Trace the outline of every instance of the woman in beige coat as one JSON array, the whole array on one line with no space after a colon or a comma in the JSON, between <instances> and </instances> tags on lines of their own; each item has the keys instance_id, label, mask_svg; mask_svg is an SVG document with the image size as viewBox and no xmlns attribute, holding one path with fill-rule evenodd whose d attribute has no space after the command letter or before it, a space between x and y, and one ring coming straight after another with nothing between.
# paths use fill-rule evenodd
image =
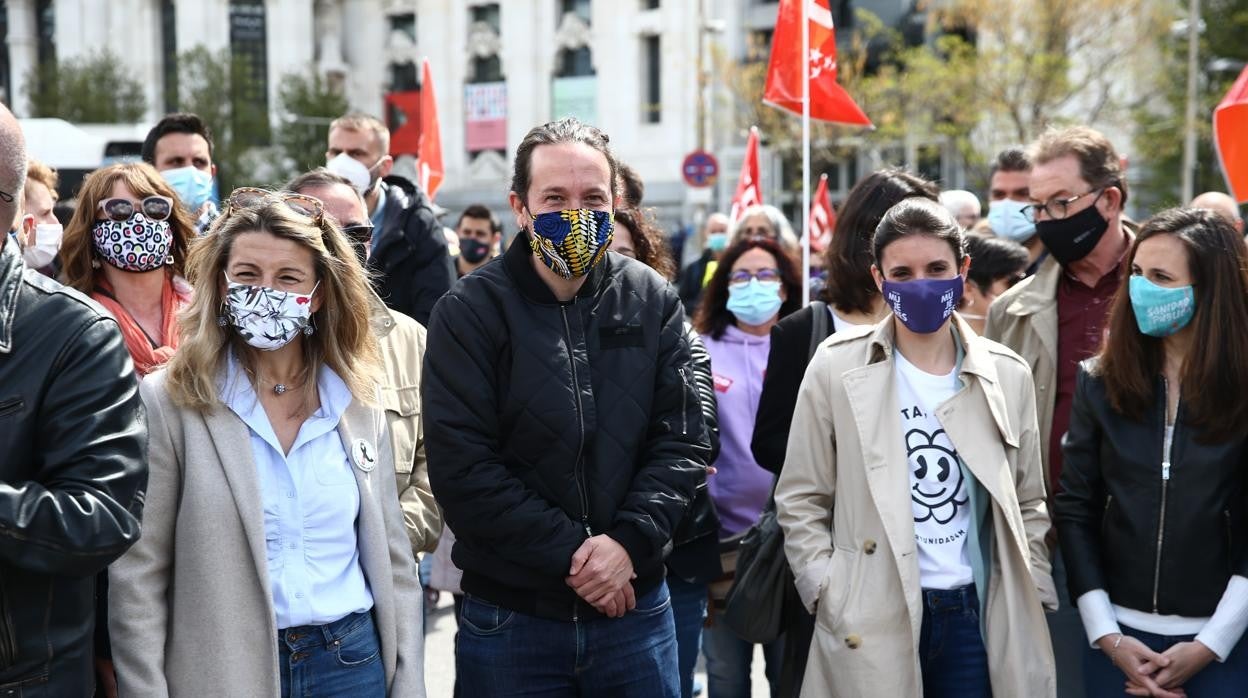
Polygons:
<instances>
[{"instance_id":1,"label":"woman in beige coat","mask_svg":"<svg viewBox=\"0 0 1248 698\"><path fill-rule=\"evenodd\" d=\"M1031 376L1027 366L1008 349L977 336L954 312L968 266L959 227L944 209L930 200L911 198L890 209L876 230L874 275L893 313L878 325L837 332L817 351L801 387L776 502L787 554L804 604L816 615L816 629L803 686L803 696L960 696L1054 696L1054 665L1043 609L1057 606L1044 539L1051 525L1046 508Z\"/></svg>"},{"instance_id":2,"label":"woman in beige coat","mask_svg":"<svg viewBox=\"0 0 1248 698\"><path fill-rule=\"evenodd\" d=\"M110 628L120 694L137 696L424 696L421 593L393 478L393 450L378 397L379 353L369 322L367 279L341 231L325 217L319 200L293 194L238 189L214 227L191 251L189 275L196 297L181 319L182 344L167 368L152 374L141 387L149 421L150 476L141 541L111 567Z\"/></svg>"}]
</instances>

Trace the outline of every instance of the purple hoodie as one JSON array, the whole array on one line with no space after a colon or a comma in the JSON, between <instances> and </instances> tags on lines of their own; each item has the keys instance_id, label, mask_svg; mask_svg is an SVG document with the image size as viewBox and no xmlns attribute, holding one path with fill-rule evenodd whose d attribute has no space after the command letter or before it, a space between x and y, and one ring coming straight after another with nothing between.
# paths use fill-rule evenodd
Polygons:
<instances>
[{"instance_id":1,"label":"purple hoodie","mask_svg":"<svg viewBox=\"0 0 1248 698\"><path fill-rule=\"evenodd\" d=\"M757 521L769 497L774 476L758 464L752 455L750 445L757 415L770 346L770 336L756 336L748 334L734 326L729 326L721 338L715 339L706 334L702 337L711 358L718 409L721 449L717 459L713 464L719 471L708 478L709 491L720 518L720 538L724 539L745 530Z\"/></svg>"}]
</instances>

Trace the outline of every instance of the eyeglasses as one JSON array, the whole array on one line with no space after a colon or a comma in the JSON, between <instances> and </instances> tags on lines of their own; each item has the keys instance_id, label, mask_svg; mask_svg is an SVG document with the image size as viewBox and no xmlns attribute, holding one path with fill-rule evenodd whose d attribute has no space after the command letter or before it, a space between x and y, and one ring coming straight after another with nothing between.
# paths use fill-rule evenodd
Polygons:
<instances>
[{"instance_id":1,"label":"eyeglasses","mask_svg":"<svg viewBox=\"0 0 1248 698\"><path fill-rule=\"evenodd\" d=\"M319 226L322 222L324 213L323 204L319 199L307 195L281 191L272 191L251 187L241 187L234 190L228 198L227 203L231 210L254 208L272 202L280 202L296 213L310 219L312 223Z\"/></svg>"},{"instance_id":2,"label":"eyeglasses","mask_svg":"<svg viewBox=\"0 0 1248 698\"><path fill-rule=\"evenodd\" d=\"M1064 199L1054 198L1040 204L1029 204L1021 208L1024 215L1031 222L1036 222L1036 213L1042 209L1050 220L1061 220L1067 218L1069 214L1069 206L1080 199L1097 192L1097 197L1093 201L1092 206L1098 201L1105 188L1091 190L1082 194Z\"/></svg>"},{"instance_id":3,"label":"eyeglasses","mask_svg":"<svg viewBox=\"0 0 1248 698\"><path fill-rule=\"evenodd\" d=\"M342 230L347 237L353 240L362 241L367 241L371 240L373 230L374 226L370 224L343 225Z\"/></svg>"},{"instance_id":4,"label":"eyeglasses","mask_svg":"<svg viewBox=\"0 0 1248 698\"><path fill-rule=\"evenodd\" d=\"M751 279L756 279L761 283L781 282L780 272L776 269L772 268L767 268L753 272L746 270L740 270L730 273L728 278L730 287L735 288L741 288L746 286L750 283Z\"/></svg>"},{"instance_id":5,"label":"eyeglasses","mask_svg":"<svg viewBox=\"0 0 1248 698\"><path fill-rule=\"evenodd\" d=\"M144 198L139 202L137 208L135 202L126 198L109 198L99 202L98 207L111 221L122 222L127 221L132 218L135 213L140 212L150 220L163 221L169 218L173 210L173 200L167 197L156 195L152 195Z\"/></svg>"},{"instance_id":6,"label":"eyeglasses","mask_svg":"<svg viewBox=\"0 0 1248 698\"><path fill-rule=\"evenodd\" d=\"M0 201L7 203L12 203L14 200L14 196L11 194L0 190Z\"/></svg>"}]
</instances>

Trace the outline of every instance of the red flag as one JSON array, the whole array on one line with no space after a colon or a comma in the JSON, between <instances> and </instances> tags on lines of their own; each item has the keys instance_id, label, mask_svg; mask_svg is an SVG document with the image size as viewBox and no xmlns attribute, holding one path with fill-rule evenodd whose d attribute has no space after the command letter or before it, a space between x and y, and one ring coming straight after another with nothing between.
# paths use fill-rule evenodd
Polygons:
<instances>
[{"instance_id":1,"label":"red flag","mask_svg":"<svg viewBox=\"0 0 1248 698\"><path fill-rule=\"evenodd\" d=\"M831 203L827 183L827 174L822 174L819 184L811 204L810 216L811 248L813 252L820 253L826 250L832 239L836 220L836 215Z\"/></svg>"},{"instance_id":2,"label":"red flag","mask_svg":"<svg viewBox=\"0 0 1248 698\"><path fill-rule=\"evenodd\" d=\"M429 62L427 58L422 60L422 79L420 95L420 122L421 126L418 153L417 171L420 188L433 200L443 180L444 172L439 124L434 86Z\"/></svg>"},{"instance_id":3,"label":"red flag","mask_svg":"<svg viewBox=\"0 0 1248 698\"><path fill-rule=\"evenodd\" d=\"M757 127L751 127L747 142L745 158L742 165L736 190L732 200L730 218L733 224L737 223L749 207L762 204L762 199L760 185L760 174L758 150L758 132Z\"/></svg>"},{"instance_id":4,"label":"red flag","mask_svg":"<svg viewBox=\"0 0 1248 698\"><path fill-rule=\"evenodd\" d=\"M810 115L812 119L873 127L870 121L850 96L837 82L836 44L831 12L827 0L781 0L773 36L764 96L764 102L802 115L802 83L804 71L809 64L810 78ZM807 2L807 14L810 28L809 55L803 59L802 52L801 2Z\"/></svg>"},{"instance_id":5,"label":"red flag","mask_svg":"<svg viewBox=\"0 0 1248 698\"><path fill-rule=\"evenodd\" d=\"M1230 194L1238 204L1248 202L1248 68L1246 66L1213 114L1213 125L1215 145Z\"/></svg>"}]
</instances>

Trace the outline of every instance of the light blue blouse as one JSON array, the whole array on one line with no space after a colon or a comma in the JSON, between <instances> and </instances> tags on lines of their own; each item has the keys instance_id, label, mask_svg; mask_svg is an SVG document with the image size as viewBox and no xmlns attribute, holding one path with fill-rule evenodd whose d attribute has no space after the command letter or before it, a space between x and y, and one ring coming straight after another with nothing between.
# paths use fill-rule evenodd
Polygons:
<instances>
[{"instance_id":1,"label":"light blue blouse","mask_svg":"<svg viewBox=\"0 0 1248 698\"><path fill-rule=\"evenodd\" d=\"M288 456L284 455L269 419L235 355L230 355L220 399L248 426L251 446L259 475L270 586L278 628L326 624L356 612L370 611L374 602L359 562L356 526L359 511L360 495L348 454L336 429L352 398L344 382L329 367L322 367L317 377L321 406L302 424Z\"/></svg>"}]
</instances>

